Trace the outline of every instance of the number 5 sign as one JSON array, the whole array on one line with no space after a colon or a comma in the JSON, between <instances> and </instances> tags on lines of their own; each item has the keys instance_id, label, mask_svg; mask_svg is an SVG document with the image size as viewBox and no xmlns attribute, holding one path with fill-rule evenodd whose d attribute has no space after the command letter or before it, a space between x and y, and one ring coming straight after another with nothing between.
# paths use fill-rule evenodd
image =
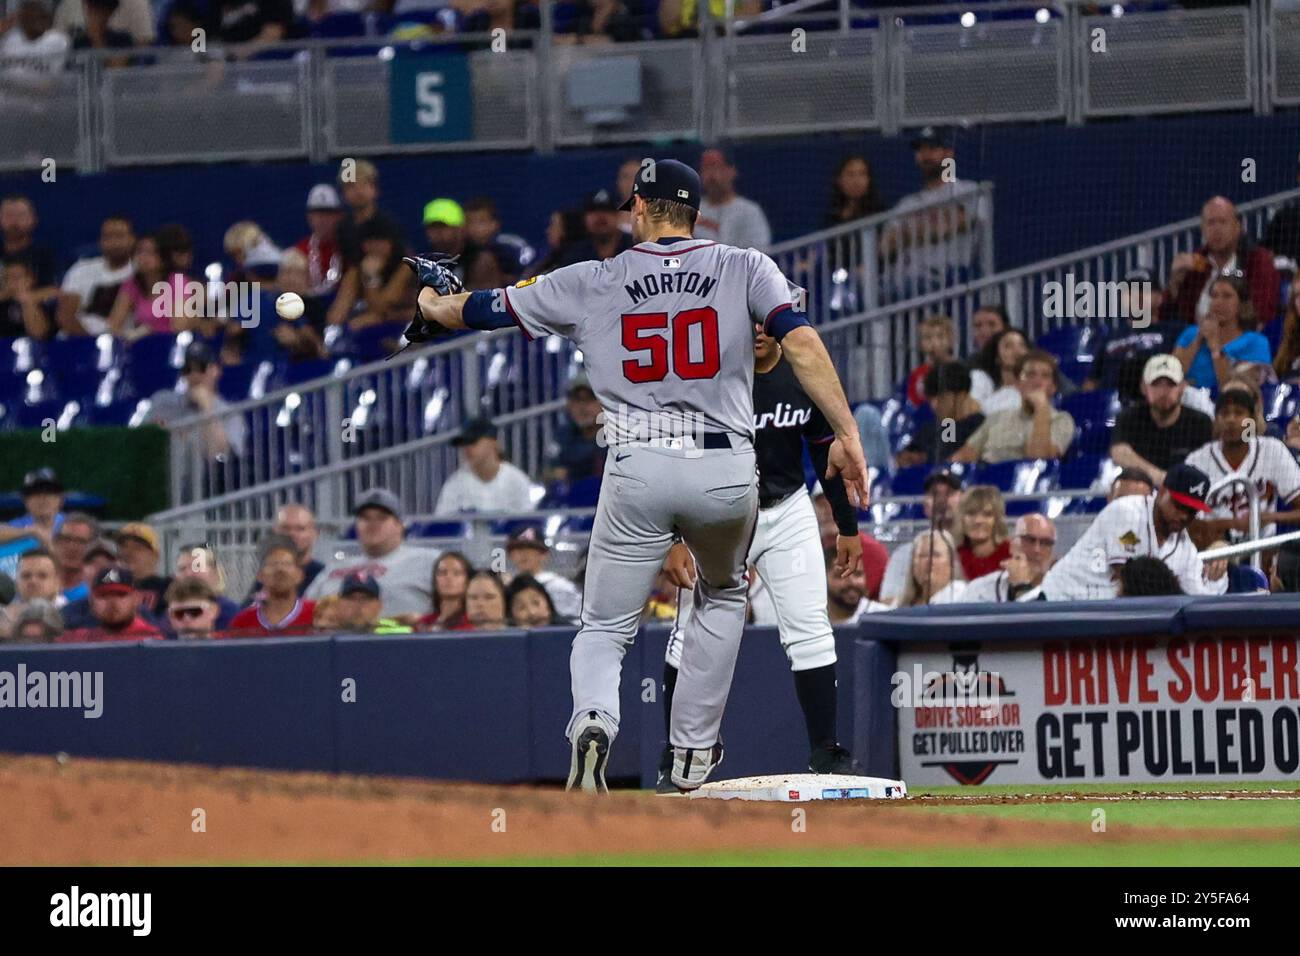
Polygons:
<instances>
[{"instance_id":1,"label":"number 5 sign","mask_svg":"<svg viewBox=\"0 0 1300 956\"><path fill-rule=\"evenodd\" d=\"M447 54L407 56L399 55L390 62L390 140L395 143L412 143L462 141L472 138L472 92L467 61L462 54Z\"/></svg>"}]
</instances>

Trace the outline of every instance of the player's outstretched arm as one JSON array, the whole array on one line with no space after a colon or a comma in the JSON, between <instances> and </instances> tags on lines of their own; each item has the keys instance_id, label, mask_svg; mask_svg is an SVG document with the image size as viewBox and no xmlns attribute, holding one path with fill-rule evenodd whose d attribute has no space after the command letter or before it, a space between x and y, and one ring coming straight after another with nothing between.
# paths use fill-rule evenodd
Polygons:
<instances>
[{"instance_id":1,"label":"player's outstretched arm","mask_svg":"<svg viewBox=\"0 0 1300 956\"><path fill-rule=\"evenodd\" d=\"M867 465L856 424L833 363L818 333L811 326L801 325L792 329L780 339L783 352L792 367L801 386L822 412L835 435L828 457L829 463L826 477L842 476L851 498L856 506L865 508L869 501Z\"/></svg>"},{"instance_id":2,"label":"player's outstretched arm","mask_svg":"<svg viewBox=\"0 0 1300 956\"><path fill-rule=\"evenodd\" d=\"M440 296L432 288L426 287L421 289L417 299L417 307L420 315L425 321L439 325L448 330L459 330L467 328L463 314L465 303L471 294L463 292L451 295Z\"/></svg>"}]
</instances>

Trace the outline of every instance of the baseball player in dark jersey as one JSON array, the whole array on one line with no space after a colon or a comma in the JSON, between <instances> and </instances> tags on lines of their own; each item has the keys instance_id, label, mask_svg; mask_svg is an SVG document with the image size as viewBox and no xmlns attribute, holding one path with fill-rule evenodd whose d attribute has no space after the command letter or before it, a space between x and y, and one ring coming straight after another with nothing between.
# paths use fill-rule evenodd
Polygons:
<instances>
[{"instance_id":1,"label":"baseball player in dark jersey","mask_svg":"<svg viewBox=\"0 0 1300 956\"><path fill-rule=\"evenodd\" d=\"M573 711L566 731L572 747L569 787L604 792L604 770L619 727L619 689L622 661L676 534L690 547L699 571L692 617L684 629L669 740L673 748L672 783L685 791L700 786L723 757L719 731L746 617L745 559L755 527L759 494L753 440L753 322L781 342L794 373L835 430L828 452L828 477L840 472L860 503L867 500L867 470L856 425L829 355L802 308L802 297L766 254L691 237L701 198L698 174L673 160L645 161L628 200L636 245L607 260L578 263L504 289L459 293L444 266L430 259L408 259L422 286L407 340L426 341L441 328L495 329L516 323L528 338L561 334L582 350L592 389L601 403L608 454L590 542L581 624L571 652Z\"/></svg>"},{"instance_id":2,"label":"baseball player in dark jersey","mask_svg":"<svg viewBox=\"0 0 1300 956\"><path fill-rule=\"evenodd\" d=\"M753 565L772 595L781 643L789 659L810 742L809 770L820 773L852 773L857 769L849 751L839 745L836 736L836 649L827 611L827 582L818 521L806 487L802 461L805 443L818 476L828 473L827 452L835 434L814 402L806 395L789 363L783 360L781 346L757 324L754 343L755 377L753 394L755 443L759 474L759 516L746 563ZM821 480L837 526L836 563L845 577L860 567L862 551L856 512L841 477ZM664 570L679 588L692 589L696 581L694 562L686 545L678 542L670 552ZM670 710L681 652L682 622L680 615L667 646L664 676L665 712ZM666 748L660 762L659 788L667 790L672 748Z\"/></svg>"}]
</instances>

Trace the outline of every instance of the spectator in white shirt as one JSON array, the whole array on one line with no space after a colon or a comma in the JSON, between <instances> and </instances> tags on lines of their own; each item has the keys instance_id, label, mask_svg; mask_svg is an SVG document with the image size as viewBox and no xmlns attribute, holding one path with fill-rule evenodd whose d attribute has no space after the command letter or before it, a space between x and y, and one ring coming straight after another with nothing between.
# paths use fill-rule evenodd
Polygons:
<instances>
[{"instance_id":1,"label":"spectator in white shirt","mask_svg":"<svg viewBox=\"0 0 1300 956\"><path fill-rule=\"evenodd\" d=\"M413 615L417 617L428 614L433 606L433 568L439 554L431 550L412 547L405 544L400 502L388 489L376 488L365 493L357 500L354 510L357 539L363 551L361 555L335 557L327 563L304 594L305 599L316 600L339 593L348 576L367 575L381 583L381 614L386 617Z\"/></svg>"},{"instance_id":2,"label":"spectator in white shirt","mask_svg":"<svg viewBox=\"0 0 1300 956\"><path fill-rule=\"evenodd\" d=\"M757 203L738 194L734 187L739 171L723 150L715 148L704 150L698 166L703 194L694 234L698 238L710 239L732 246L764 250L771 245L771 230L764 212Z\"/></svg>"},{"instance_id":3,"label":"spectator in white shirt","mask_svg":"<svg viewBox=\"0 0 1300 956\"><path fill-rule=\"evenodd\" d=\"M100 255L79 260L70 267L64 277L58 301L57 320L60 331L68 336L97 335L109 331L108 320L121 285L132 276L135 235L131 221L123 216L111 216L102 222L99 241Z\"/></svg>"},{"instance_id":4,"label":"spectator in white shirt","mask_svg":"<svg viewBox=\"0 0 1300 956\"><path fill-rule=\"evenodd\" d=\"M967 585L952 534L945 530L934 529L921 532L913 540L909 575L898 607L908 607L959 602Z\"/></svg>"},{"instance_id":5,"label":"spectator in white shirt","mask_svg":"<svg viewBox=\"0 0 1300 956\"><path fill-rule=\"evenodd\" d=\"M0 62L0 68L8 85L19 85L28 90L43 90L50 87L53 76L62 70L70 45L69 35L61 31L52 29L53 17L49 4L43 0L23 0L14 18L0 20Z\"/></svg>"},{"instance_id":6,"label":"spectator in white shirt","mask_svg":"<svg viewBox=\"0 0 1300 956\"><path fill-rule=\"evenodd\" d=\"M490 420L482 418L469 422L458 436L452 440L452 445L460 449L462 464L443 484L434 512L441 515L469 512L529 512L535 509L532 483L527 474L512 464L503 460L495 429Z\"/></svg>"}]
</instances>

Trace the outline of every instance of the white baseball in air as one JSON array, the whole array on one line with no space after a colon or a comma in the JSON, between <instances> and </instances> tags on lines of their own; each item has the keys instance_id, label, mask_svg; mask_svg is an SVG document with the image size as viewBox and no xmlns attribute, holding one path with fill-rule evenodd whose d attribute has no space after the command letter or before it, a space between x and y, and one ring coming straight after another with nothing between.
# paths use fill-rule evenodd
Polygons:
<instances>
[{"instance_id":1,"label":"white baseball in air","mask_svg":"<svg viewBox=\"0 0 1300 956\"><path fill-rule=\"evenodd\" d=\"M298 319L303 315L305 308L304 302L299 294L291 292L281 293L275 303L275 310L280 317L290 321Z\"/></svg>"}]
</instances>

